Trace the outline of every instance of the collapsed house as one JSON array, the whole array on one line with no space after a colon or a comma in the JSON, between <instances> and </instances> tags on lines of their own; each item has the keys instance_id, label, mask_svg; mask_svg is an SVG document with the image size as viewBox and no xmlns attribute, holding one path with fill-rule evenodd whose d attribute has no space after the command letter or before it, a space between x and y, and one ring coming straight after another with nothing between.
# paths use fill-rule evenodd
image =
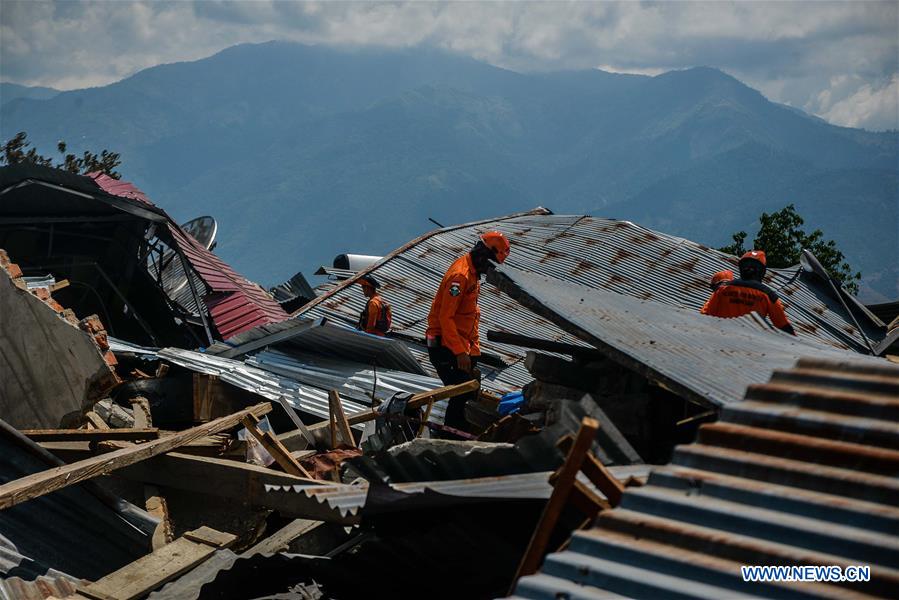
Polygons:
<instances>
[{"instance_id":1,"label":"collapsed house","mask_svg":"<svg viewBox=\"0 0 899 600\"><path fill-rule=\"evenodd\" d=\"M0 246L15 258L26 275L52 275L58 280L68 280L69 288L60 292L59 301L79 314L98 314L113 337L153 346L172 344L188 347L204 346L261 324L277 322L287 317L283 310L262 288L242 277L177 224L134 186L99 173L83 176L25 163L0 168Z\"/></svg>"},{"instance_id":2,"label":"collapsed house","mask_svg":"<svg viewBox=\"0 0 899 600\"><path fill-rule=\"evenodd\" d=\"M740 560L800 565L811 558L870 560L884 574L865 594L890 596L895 540L895 486L896 370L881 358L898 334L817 271L813 262L767 273L799 334L792 338L752 316L726 320L699 315L711 273L734 265L736 259L692 242L615 220L553 214L544 209L433 231L382 257L348 255L322 272L332 279L314 291L300 273L268 294L214 256L215 221L204 217L182 229L133 185L100 175L81 177L33 166L0 169L0 274L0 308L17 319L0 323L3 368L17 376L2 383L2 429L9 460L0 475L0 511L11 517L0 530L0 597L166 598L355 597L373 592L396 597L660 597L677 590L687 597L754 593L729 570ZM423 333L431 298L448 264L471 247L480 232L496 229L510 237L513 254L482 284L482 381L443 387L428 360ZM364 299L354 282L369 272L378 278L395 314L391 336L377 337L354 330ZM476 389L479 397L465 408L471 433L449 431L442 426L445 399ZM848 588L766 586L785 597L836 597ZM102 537L89 554L79 552L81 541ZM32 537L29 526L53 512ZM75 522L81 507L96 518Z\"/></svg>"}]
</instances>

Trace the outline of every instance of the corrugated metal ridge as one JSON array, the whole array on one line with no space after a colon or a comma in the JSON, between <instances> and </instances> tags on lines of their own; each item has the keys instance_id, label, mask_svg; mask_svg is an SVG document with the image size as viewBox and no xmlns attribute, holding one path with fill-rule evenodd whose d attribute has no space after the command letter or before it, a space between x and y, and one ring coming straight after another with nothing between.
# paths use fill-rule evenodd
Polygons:
<instances>
[{"instance_id":1,"label":"corrugated metal ridge","mask_svg":"<svg viewBox=\"0 0 899 600\"><path fill-rule=\"evenodd\" d=\"M548 499L552 490L549 480L552 471L537 472L453 480L395 483L387 484L392 490L412 495L429 491L451 497L507 500L524 499ZM267 493L300 493L321 503L327 503L331 509L339 511L342 516L355 515L366 506L370 483L364 481L350 485L340 484L316 486L308 485L264 485ZM642 476L649 468L642 465L638 468L631 466L610 468L611 472L618 477ZM578 479L601 498L605 497L583 474L579 474Z\"/></svg>"},{"instance_id":2,"label":"corrugated metal ridge","mask_svg":"<svg viewBox=\"0 0 899 600\"><path fill-rule=\"evenodd\" d=\"M847 417L857 419L853 427L840 432L811 430L797 433L792 426L780 431L732 420L726 412L719 422L702 426L697 443L678 447L671 465L654 470L646 487L628 489L619 508L602 513L594 529L575 534L567 552L548 555L540 575L521 579L516 588L516 598L546 598L556 580L559 593L610 593L636 597L735 597L736 593L787 598L846 598L895 597L899 579L899 451L883 445L883 431L893 431L899 421L894 413L884 417L884 405L897 400L868 389L872 384L899 385L899 368L884 361L861 364L816 358L800 360L794 370L803 372L803 393L793 398L776 388L770 397L765 396L766 385L753 387L753 400L732 405L768 403L785 420L803 421L808 413L828 413L834 422ZM871 582L746 584L740 575L740 565L871 565ZM843 414L833 396L843 394L852 398L853 414ZM841 380L850 390L828 388L828 380ZM714 588L701 593L693 587L698 584ZM863 407L866 396L872 400L866 412ZM856 386L845 384L855 378Z\"/></svg>"},{"instance_id":3,"label":"corrugated metal ridge","mask_svg":"<svg viewBox=\"0 0 899 600\"><path fill-rule=\"evenodd\" d=\"M815 354L832 359L852 359L861 362L882 362L877 359L839 350L812 338L795 337L772 329L752 314L733 319L720 319L703 315L697 311L603 290L599 290L519 270L505 264L491 273L488 280L533 312L551 321L564 330L591 344L615 361L661 384L682 396L701 403L719 406L736 401L748 384L765 382L777 367L798 360L802 355Z\"/></svg>"},{"instance_id":4,"label":"corrugated metal ridge","mask_svg":"<svg viewBox=\"0 0 899 600\"><path fill-rule=\"evenodd\" d=\"M513 245L513 252L500 270L507 267L569 283L698 312L709 295L708 276L724 268L734 268L738 259L685 239L645 229L629 222L585 216L535 214L436 231L397 250L369 268L381 281L384 295L394 307L393 331L412 344L423 340L428 310L439 281L448 265L471 247L479 232L494 228L506 233ZM800 339L814 340L837 349L867 353L866 344L837 299L816 277L797 268L769 270L766 280L783 299ZM501 293L489 280L481 288L482 331L509 331L532 337L574 344L575 338L550 321L527 310ZM346 284L332 287L321 300L300 309L295 316L324 317L344 327L353 327L363 306L361 295ZM494 355L508 366L489 373L489 385L506 390L519 388L532 379L521 365L524 353L519 347L485 340L482 335L482 352ZM884 332L860 315L860 326L872 340L878 341ZM425 370L431 371L425 352L416 354ZM739 385L732 399L740 398L744 388ZM768 380L767 373L756 383Z\"/></svg>"},{"instance_id":5,"label":"corrugated metal ridge","mask_svg":"<svg viewBox=\"0 0 899 600\"><path fill-rule=\"evenodd\" d=\"M348 279L340 282L332 289L311 301L291 314L292 318L325 301L339 291L354 284L360 277L374 270L382 264L435 235L447 232L492 222L508 220L524 216L553 214L547 208L538 207L529 211L520 212L501 217L480 220L458 225L437 229L427 232L389 253L380 260L357 272Z\"/></svg>"}]
</instances>

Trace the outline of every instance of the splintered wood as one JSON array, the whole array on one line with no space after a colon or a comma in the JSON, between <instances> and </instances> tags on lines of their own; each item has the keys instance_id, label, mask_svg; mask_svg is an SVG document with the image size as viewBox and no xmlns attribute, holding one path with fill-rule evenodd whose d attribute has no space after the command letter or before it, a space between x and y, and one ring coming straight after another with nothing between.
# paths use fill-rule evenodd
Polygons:
<instances>
[{"instance_id":1,"label":"splintered wood","mask_svg":"<svg viewBox=\"0 0 899 600\"><path fill-rule=\"evenodd\" d=\"M0 485L0 509L5 509L25 501L144 460L169 451L198 438L235 427L248 415L261 416L271 411L271 404L266 402L205 424L162 438L138 445L131 446L66 465L32 474Z\"/></svg>"},{"instance_id":2,"label":"splintered wood","mask_svg":"<svg viewBox=\"0 0 899 600\"><path fill-rule=\"evenodd\" d=\"M356 445L350 426L342 405L341 399L337 390L329 390L329 411L330 431L331 435L330 444L332 449L337 448L339 444L338 438L342 438L344 443L351 447L355 447Z\"/></svg>"},{"instance_id":3,"label":"splintered wood","mask_svg":"<svg viewBox=\"0 0 899 600\"><path fill-rule=\"evenodd\" d=\"M97 600L133 600L143 596L165 583L188 571L209 558L220 548L228 548L238 537L234 535L222 532L203 526L166 545L93 583L78 587L78 592L85 597Z\"/></svg>"},{"instance_id":4,"label":"splintered wood","mask_svg":"<svg viewBox=\"0 0 899 600\"><path fill-rule=\"evenodd\" d=\"M576 495L582 497L574 502L580 504L594 495L584 486L580 485L576 478L590 450L599 428L599 422L595 419L586 416L582 422L576 438L568 451L565 461L556 474L552 495L546 505L513 580L512 591L519 578L536 572L539 567L553 531L565 506L569 501L573 490L577 489Z\"/></svg>"},{"instance_id":5,"label":"splintered wood","mask_svg":"<svg viewBox=\"0 0 899 600\"><path fill-rule=\"evenodd\" d=\"M255 437L265 448L283 470L288 473L294 475L311 478L311 476L299 463L276 437L269 431L262 431L259 427L260 420L255 415L249 414L242 421L242 423L249 433Z\"/></svg>"}]
</instances>

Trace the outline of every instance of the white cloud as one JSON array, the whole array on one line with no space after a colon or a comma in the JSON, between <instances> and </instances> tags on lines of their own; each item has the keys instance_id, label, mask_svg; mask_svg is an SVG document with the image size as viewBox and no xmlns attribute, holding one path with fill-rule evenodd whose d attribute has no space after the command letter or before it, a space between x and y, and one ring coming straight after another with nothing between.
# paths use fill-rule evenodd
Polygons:
<instances>
[{"instance_id":1,"label":"white cloud","mask_svg":"<svg viewBox=\"0 0 899 600\"><path fill-rule=\"evenodd\" d=\"M857 86L852 93L834 102L833 90L825 90L820 93L819 98L821 105L826 107L820 115L832 123L849 127L864 127L874 129L896 128L899 121L899 75L893 75L888 82L881 85L858 82L857 78L845 77L835 78L835 89L845 88L847 82L855 81Z\"/></svg>"},{"instance_id":2,"label":"white cloud","mask_svg":"<svg viewBox=\"0 0 899 600\"><path fill-rule=\"evenodd\" d=\"M5 0L0 5L0 80L67 88L106 84L155 64L201 58L238 43L277 39L316 43L404 47L423 45L440 47L514 70L593 68L647 74L699 65L717 66L760 89L774 100L801 106L823 117L870 128L899 127L889 101L892 77L899 71L899 2L520 2L302 3L277 0L217 1L58 2ZM830 80L845 76L856 82L853 88L839 96ZM825 108L820 94L831 93Z\"/></svg>"}]
</instances>

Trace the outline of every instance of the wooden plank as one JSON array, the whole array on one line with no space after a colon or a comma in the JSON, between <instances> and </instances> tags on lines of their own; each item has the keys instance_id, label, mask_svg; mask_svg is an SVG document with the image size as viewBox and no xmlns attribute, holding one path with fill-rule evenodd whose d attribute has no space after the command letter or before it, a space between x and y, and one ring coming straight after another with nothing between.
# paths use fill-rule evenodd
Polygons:
<instances>
[{"instance_id":1,"label":"wooden plank","mask_svg":"<svg viewBox=\"0 0 899 600\"><path fill-rule=\"evenodd\" d=\"M290 453L271 431L261 431L258 426L260 421L255 415L249 414L241 421L248 431L262 444L277 463L285 472L294 475L311 478L311 476Z\"/></svg>"},{"instance_id":2,"label":"wooden plank","mask_svg":"<svg viewBox=\"0 0 899 600\"><path fill-rule=\"evenodd\" d=\"M5 509L25 501L100 475L105 474L123 467L169 451L200 437L229 429L239 424L244 417L250 414L261 416L271 411L271 404L266 402L202 425L169 436L131 447L123 448L109 453L29 475L0 485L0 509Z\"/></svg>"},{"instance_id":3,"label":"wooden plank","mask_svg":"<svg viewBox=\"0 0 899 600\"><path fill-rule=\"evenodd\" d=\"M324 521L305 519L296 519L279 530L270 536L264 539L246 551L242 556L249 557L258 554L268 555L286 550L292 541L308 533L324 524Z\"/></svg>"},{"instance_id":4,"label":"wooden plank","mask_svg":"<svg viewBox=\"0 0 899 600\"><path fill-rule=\"evenodd\" d=\"M167 545L92 583L78 587L78 592L86 597L98 600L132 600L142 597L165 583L188 571L209 558L220 548L228 547L238 538L234 535L216 532L224 543L211 544L207 541L197 542L190 538L199 530L195 530ZM209 537L209 533L204 531L199 535L204 538Z\"/></svg>"},{"instance_id":5,"label":"wooden plank","mask_svg":"<svg viewBox=\"0 0 899 600\"><path fill-rule=\"evenodd\" d=\"M156 487L151 485L144 486L145 502L146 511L160 520L160 522L153 534L151 542L153 550L158 549L167 544L173 541L174 537L168 510L167 502Z\"/></svg>"},{"instance_id":6,"label":"wooden plank","mask_svg":"<svg viewBox=\"0 0 899 600\"><path fill-rule=\"evenodd\" d=\"M134 428L147 428L152 427L152 415L148 398L141 396L137 396L130 399L129 402L132 407L132 411L134 418Z\"/></svg>"},{"instance_id":7,"label":"wooden plank","mask_svg":"<svg viewBox=\"0 0 899 600\"><path fill-rule=\"evenodd\" d=\"M119 429L32 429L20 430L23 434L35 441L89 441L112 440L147 440L159 438L159 430L155 428L121 428Z\"/></svg>"},{"instance_id":8,"label":"wooden plank","mask_svg":"<svg viewBox=\"0 0 899 600\"><path fill-rule=\"evenodd\" d=\"M427 403L427 404L422 417L417 434L419 436L421 436L425 428L430 416L434 404L434 400Z\"/></svg>"},{"instance_id":9,"label":"wooden plank","mask_svg":"<svg viewBox=\"0 0 899 600\"><path fill-rule=\"evenodd\" d=\"M589 451L585 457L581 469L587 477L606 498L611 506L615 507L619 505L624 491L624 485ZM560 448L567 452L571 447L573 443L570 436L566 436L556 445Z\"/></svg>"},{"instance_id":10,"label":"wooden plank","mask_svg":"<svg viewBox=\"0 0 899 600\"><path fill-rule=\"evenodd\" d=\"M71 284L68 279L63 279L49 286L49 291L52 293L65 288Z\"/></svg>"},{"instance_id":11,"label":"wooden plank","mask_svg":"<svg viewBox=\"0 0 899 600\"><path fill-rule=\"evenodd\" d=\"M407 408L418 408L432 401L439 401L473 391L478 390L479 382L473 380L466 382L438 388L413 395L407 404ZM300 431L291 431L278 436L278 439L290 449L302 449L297 447L305 439ZM375 409L355 414L347 418L348 424L351 426L375 420L379 414ZM330 424L328 419L308 426L308 431L312 432L329 429Z\"/></svg>"},{"instance_id":12,"label":"wooden plank","mask_svg":"<svg viewBox=\"0 0 899 600\"><path fill-rule=\"evenodd\" d=\"M215 547L226 547L233 543L237 536L232 534L219 531L204 525L197 529L185 533L184 537L192 541L209 545Z\"/></svg>"},{"instance_id":13,"label":"wooden plank","mask_svg":"<svg viewBox=\"0 0 899 600\"><path fill-rule=\"evenodd\" d=\"M342 515L325 503L320 503L301 494L278 494L266 492L265 486L322 486L323 481L295 476L276 470L227 459L186 454L179 449L115 471L115 476L132 481L201 494L209 494L247 504L254 507L276 511L286 518L305 518L345 524L356 523L360 518L356 515ZM67 462L77 460L94 455L87 442L45 442L40 445Z\"/></svg>"},{"instance_id":14,"label":"wooden plank","mask_svg":"<svg viewBox=\"0 0 899 600\"><path fill-rule=\"evenodd\" d=\"M600 511L606 509L610 508L609 503L598 496L586 485L580 481L576 480L571 490L570 503L581 511L587 518L595 518Z\"/></svg>"},{"instance_id":15,"label":"wooden plank","mask_svg":"<svg viewBox=\"0 0 899 600\"><path fill-rule=\"evenodd\" d=\"M109 429L108 425L96 412L92 411L87 411L84 415L86 421L92 426L97 429Z\"/></svg>"},{"instance_id":16,"label":"wooden plank","mask_svg":"<svg viewBox=\"0 0 899 600\"><path fill-rule=\"evenodd\" d=\"M206 422L211 419L212 407L212 395L211 390L215 376L198 373L193 373L193 417L195 422Z\"/></svg>"},{"instance_id":17,"label":"wooden plank","mask_svg":"<svg viewBox=\"0 0 899 600\"><path fill-rule=\"evenodd\" d=\"M277 494L266 492L265 486L322 485L322 481L301 477L259 466L225 459L190 455L177 452L170 452L117 471L116 475L131 480L145 482L195 493L212 494L258 507L277 511L283 516L290 518L308 518L343 523L352 523L358 521L358 517L353 515L341 516L339 511L333 510L325 503L320 503L301 494Z\"/></svg>"},{"instance_id":18,"label":"wooden plank","mask_svg":"<svg viewBox=\"0 0 899 600\"><path fill-rule=\"evenodd\" d=\"M332 389L328 391L329 397L329 404L331 419L336 422L336 429L339 436L343 438L344 442L350 446L355 448L356 444L345 413L342 404L339 394L337 390ZM332 438L332 448L334 443Z\"/></svg>"},{"instance_id":19,"label":"wooden plank","mask_svg":"<svg viewBox=\"0 0 899 600\"><path fill-rule=\"evenodd\" d=\"M549 540L563 509L576 482L577 475L599 429L599 421L589 417L584 417L576 438L559 472L552 494L543 511L513 580L509 595L513 594L515 585L519 578L535 573L541 564Z\"/></svg>"}]
</instances>

